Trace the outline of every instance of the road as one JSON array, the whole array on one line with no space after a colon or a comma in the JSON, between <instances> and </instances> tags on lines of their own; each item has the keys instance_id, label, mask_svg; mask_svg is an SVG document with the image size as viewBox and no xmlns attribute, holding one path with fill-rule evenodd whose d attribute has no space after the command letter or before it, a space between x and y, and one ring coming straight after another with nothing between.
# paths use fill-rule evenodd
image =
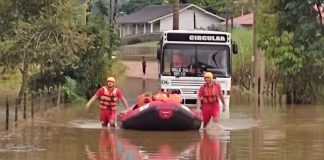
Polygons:
<instances>
[{"instance_id":1,"label":"road","mask_svg":"<svg viewBox=\"0 0 324 160\"><path fill-rule=\"evenodd\" d=\"M142 69L141 61L130 61L124 60L122 61L121 61L126 67L127 68L126 73L127 76L132 77L143 77L149 79L158 79L158 65L157 61L147 61L146 74L147 75L143 76Z\"/></svg>"}]
</instances>

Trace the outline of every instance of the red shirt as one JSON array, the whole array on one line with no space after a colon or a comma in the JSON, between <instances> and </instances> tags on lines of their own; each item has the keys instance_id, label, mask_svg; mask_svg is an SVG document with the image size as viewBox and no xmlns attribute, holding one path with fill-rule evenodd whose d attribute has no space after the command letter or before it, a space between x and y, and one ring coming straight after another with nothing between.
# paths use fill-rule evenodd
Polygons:
<instances>
[{"instance_id":1,"label":"red shirt","mask_svg":"<svg viewBox=\"0 0 324 160\"><path fill-rule=\"evenodd\" d=\"M96 95L97 97L101 97L104 93L104 87L105 87L107 86L103 86L96 91ZM123 97L123 95L120 89L116 88L116 97L121 98ZM112 93L114 88L116 87L114 87L109 89L107 88L110 94L111 93Z\"/></svg>"}]
</instances>

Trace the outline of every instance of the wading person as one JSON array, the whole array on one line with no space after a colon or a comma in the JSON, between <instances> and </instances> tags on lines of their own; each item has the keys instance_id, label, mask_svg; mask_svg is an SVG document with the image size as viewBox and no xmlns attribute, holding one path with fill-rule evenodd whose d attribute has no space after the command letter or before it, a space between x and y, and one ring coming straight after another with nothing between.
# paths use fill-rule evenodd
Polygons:
<instances>
[{"instance_id":1,"label":"wading person","mask_svg":"<svg viewBox=\"0 0 324 160\"><path fill-rule=\"evenodd\" d=\"M203 127L202 129L206 128L211 118L213 118L214 123L217 123L219 116L219 100L223 103L222 111L225 112L225 107L224 98L221 89L220 85L214 82L213 79L213 74L210 72L206 72L204 75L205 84L203 84L198 91L197 106L198 111L200 107L201 110L203 119Z\"/></svg>"},{"instance_id":2,"label":"wading person","mask_svg":"<svg viewBox=\"0 0 324 160\"><path fill-rule=\"evenodd\" d=\"M127 102L123 95L121 90L120 89L115 87L115 78L113 77L108 77L107 80L107 84L98 89L93 97L89 100L85 106L86 109L88 110L93 102L98 99L100 100L99 109L100 107L100 119L102 126L103 127L107 127L108 123L110 124L110 127L115 127L116 116L116 112L118 100L121 100L126 109L130 108L129 107Z\"/></svg>"},{"instance_id":3,"label":"wading person","mask_svg":"<svg viewBox=\"0 0 324 160\"><path fill-rule=\"evenodd\" d=\"M146 60L144 56L142 58L142 68L143 76L145 76L146 72Z\"/></svg>"}]
</instances>

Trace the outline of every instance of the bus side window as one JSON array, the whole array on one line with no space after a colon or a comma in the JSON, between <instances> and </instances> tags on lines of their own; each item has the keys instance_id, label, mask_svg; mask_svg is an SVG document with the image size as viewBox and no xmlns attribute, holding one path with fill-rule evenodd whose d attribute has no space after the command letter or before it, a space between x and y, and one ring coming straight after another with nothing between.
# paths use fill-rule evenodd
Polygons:
<instances>
[{"instance_id":1,"label":"bus side window","mask_svg":"<svg viewBox=\"0 0 324 160\"><path fill-rule=\"evenodd\" d=\"M167 75L171 75L171 59L170 50L165 50L164 57L163 56L164 60L164 65L163 63L164 67L163 74Z\"/></svg>"}]
</instances>

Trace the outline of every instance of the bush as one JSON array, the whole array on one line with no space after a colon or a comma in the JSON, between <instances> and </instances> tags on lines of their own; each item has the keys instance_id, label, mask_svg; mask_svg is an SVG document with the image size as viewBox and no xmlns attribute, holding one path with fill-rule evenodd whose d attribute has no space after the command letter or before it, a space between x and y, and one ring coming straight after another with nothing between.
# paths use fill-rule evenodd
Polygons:
<instances>
[{"instance_id":1,"label":"bush","mask_svg":"<svg viewBox=\"0 0 324 160\"><path fill-rule=\"evenodd\" d=\"M251 68L252 62L251 58L252 50L252 31L244 28L239 28L232 30L232 39L236 42L238 46L239 52L238 54L233 56L233 60L232 77L234 82L242 81L246 84L247 84L250 78L251 72Z\"/></svg>"}]
</instances>

